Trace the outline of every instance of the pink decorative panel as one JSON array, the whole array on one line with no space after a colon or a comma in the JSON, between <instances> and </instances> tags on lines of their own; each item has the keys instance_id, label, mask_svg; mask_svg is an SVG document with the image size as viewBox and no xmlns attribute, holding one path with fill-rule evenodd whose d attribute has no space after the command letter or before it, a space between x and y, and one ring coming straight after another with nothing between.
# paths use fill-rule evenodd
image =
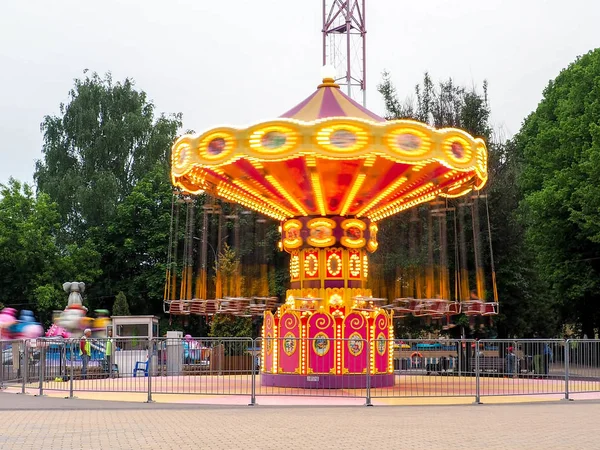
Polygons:
<instances>
[{"instance_id":1,"label":"pink decorative panel","mask_svg":"<svg viewBox=\"0 0 600 450\"><path fill-rule=\"evenodd\" d=\"M308 319L308 337L311 338L307 341L308 355L308 373L335 373L335 344L334 337L335 323L333 318L330 314L324 313L315 313Z\"/></svg>"},{"instance_id":2,"label":"pink decorative panel","mask_svg":"<svg viewBox=\"0 0 600 450\"><path fill-rule=\"evenodd\" d=\"M301 352L300 337L300 319L294 312L289 312L282 315L279 322L279 338L277 344L278 348L279 373L300 373L300 356Z\"/></svg>"},{"instance_id":3,"label":"pink decorative panel","mask_svg":"<svg viewBox=\"0 0 600 450\"><path fill-rule=\"evenodd\" d=\"M354 312L345 317L343 328L343 337L345 340L343 344L343 373L366 373L366 369L368 364L368 349L367 345L368 333L368 323L365 317L361 313Z\"/></svg>"},{"instance_id":4,"label":"pink decorative panel","mask_svg":"<svg viewBox=\"0 0 600 450\"><path fill-rule=\"evenodd\" d=\"M375 341L374 347L375 361L375 373L387 373L389 354L389 317L385 312L381 312L375 317L373 325L375 329L374 331Z\"/></svg>"}]
</instances>

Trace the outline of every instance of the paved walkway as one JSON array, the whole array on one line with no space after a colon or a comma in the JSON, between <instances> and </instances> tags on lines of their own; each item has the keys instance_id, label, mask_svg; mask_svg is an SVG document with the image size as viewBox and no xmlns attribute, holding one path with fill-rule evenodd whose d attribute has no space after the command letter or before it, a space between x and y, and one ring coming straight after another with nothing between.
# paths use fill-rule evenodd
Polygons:
<instances>
[{"instance_id":1,"label":"paved walkway","mask_svg":"<svg viewBox=\"0 0 600 450\"><path fill-rule=\"evenodd\" d=\"M157 403L151 404L33 397L0 392L0 449L131 449L136 448L170 450L201 449L368 449L372 448L443 449L483 448L492 449L579 449L598 448L597 418L600 413L600 402L589 401L503 405L417 406L401 406L273 407L266 406L246 407L189 405Z\"/></svg>"}]
</instances>

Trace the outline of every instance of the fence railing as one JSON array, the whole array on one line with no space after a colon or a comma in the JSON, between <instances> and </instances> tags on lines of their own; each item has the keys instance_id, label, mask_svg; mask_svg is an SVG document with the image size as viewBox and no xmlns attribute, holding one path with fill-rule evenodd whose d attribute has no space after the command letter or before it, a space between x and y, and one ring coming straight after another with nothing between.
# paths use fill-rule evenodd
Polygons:
<instances>
[{"instance_id":1,"label":"fence railing","mask_svg":"<svg viewBox=\"0 0 600 450\"><path fill-rule=\"evenodd\" d=\"M277 339L223 338L207 338L170 339L172 338L90 339L91 355L85 355L77 339L0 340L0 388L10 388L22 393L33 392L43 396L45 391L57 391L71 398L78 392L109 392L142 393L151 401L154 394L189 394L240 397L255 405L257 397L286 396L364 398L369 405L372 398L471 397L479 404L485 396L546 395L568 399L584 394L591 397L600 392L600 340L559 340L555 339L517 340L402 340L370 342L363 339L315 339L286 337ZM383 359L376 363L377 353Z\"/></svg>"}]
</instances>

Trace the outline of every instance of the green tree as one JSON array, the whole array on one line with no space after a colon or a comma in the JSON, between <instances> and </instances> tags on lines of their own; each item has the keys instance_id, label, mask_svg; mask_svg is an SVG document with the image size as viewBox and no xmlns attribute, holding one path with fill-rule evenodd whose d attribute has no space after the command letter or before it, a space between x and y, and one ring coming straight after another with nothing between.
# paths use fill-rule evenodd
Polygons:
<instances>
[{"instance_id":1,"label":"green tree","mask_svg":"<svg viewBox=\"0 0 600 450\"><path fill-rule=\"evenodd\" d=\"M520 218L527 231L527 241L535 253L538 272L551 291L550 302L558 302L562 308L554 312L560 319L577 325L582 333L592 337L600 323L600 186L600 50L595 50L579 58L553 80L543 92L544 97L535 111L525 121L515 140L522 163L522 169L518 178L524 197L521 203Z\"/></svg>"},{"instance_id":2,"label":"green tree","mask_svg":"<svg viewBox=\"0 0 600 450\"><path fill-rule=\"evenodd\" d=\"M57 245L57 236L60 231L60 219L56 206L45 193L41 193L35 196L31 187L11 179L7 185L0 185L0 297L6 301L7 306L28 307L34 309L41 320L48 322L51 316L51 310L62 309L66 306L66 296L61 288L62 282L76 280L91 283L99 276L99 254L91 241L87 240L78 245L68 245L64 247Z\"/></svg>"},{"instance_id":3,"label":"green tree","mask_svg":"<svg viewBox=\"0 0 600 450\"><path fill-rule=\"evenodd\" d=\"M61 230L56 237L61 250L91 240L100 254L102 273L88 290L87 299L91 308L109 308L117 292L122 291L130 298L132 311L136 313L157 313L162 310L161 306L167 249L172 188L170 183L168 158L171 146L181 125L181 114L156 116L154 106L143 91L136 89L133 80L114 82L110 74L101 77L94 73L76 80L69 94L69 102L60 105L60 115L46 116L41 126L43 134L43 159L37 162L35 175L38 191L49 197L57 205Z\"/></svg>"},{"instance_id":4,"label":"green tree","mask_svg":"<svg viewBox=\"0 0 600 450\"><path fill-rule=\"evenodd\" d=\"M213 317L210 328L210 336L215 337L252 337L253 329L252 318L248 317L240 317L224 314L218 314Z\"/></svg>"},{"instance_id":5,"label":"green tree","mask_svg":"<svg viewBox=\"0 0 600 450\"><path fill-rule=\"evenodd\" d=\"M168 175L168 169L161 163L157 163L136 185L128 196L117 206L114 218L108 222L106 227L93 229L92 236L102 254L103 275L91 289L88 298L95 308L109 307L108 301L113 297L115 292L123 291L129 300L132 312L136 314L159 314L162 310L162 304L169 238L172 191Z\"/></svg>"},{"instance_id":6,"label":"green tree","mask_svg":"<svg viewBox=\"0 0 600 450\"><path fill-rule=\"evenodd\" d=\"M135 185L160 161L166 165L170 147L181 124L181 114L155 117L155 108L143 91L135 90L133 80L114 83L109 73L103 79L94 73L75 80L75 85L69 93L69 103L60 105L60 116L46 116L41 125L43 135L42 160L37 162L34 176L39 191L47 193L56 204L67 232L78 238L85 236L91 227L103 226L115 216L117 206L132 192Z\"/></svg>"},{"instance_id":7,"label":"green tree","mask_svg":"<svg viewBox=\"0 0 600 450\"><path fill-rule=\"evenodd\" d=\"M236 292L237 281L239 281L241 286L240 273L240 260L235 250L226 243L223 246L223 250L221 251L215 264L215 278L220 277L220 281L222 284L222 288L223 296L239 296L240 294Z\"/></svg>"},{"instance_id":8,"label":"green tree","mask_svg":"<svg viewBox=\"0 0 600 450\"><path fill-rule=\"evenodd\" d=\"M117 294L113 306L113 310L112 312L114 316L126 316L130 315L130 310L126 295L121 291Z\"/></svg>"}]
</instances>

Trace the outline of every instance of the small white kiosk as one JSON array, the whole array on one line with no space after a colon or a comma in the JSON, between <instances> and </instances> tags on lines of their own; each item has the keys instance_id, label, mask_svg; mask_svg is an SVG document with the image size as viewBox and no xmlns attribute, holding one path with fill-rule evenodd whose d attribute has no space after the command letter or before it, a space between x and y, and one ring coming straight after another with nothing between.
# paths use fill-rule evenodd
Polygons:
<instances>
[{"instance_id":1,"label":"small white kiosk","mask_svg":"<svg viewBox=\"0 0 600 450\"><path fill-rule=\"evenodd\" d=\"M152 358L151 365L153 375L155 373L157 365L156 355L149 344L150 340L156 337L160 337L159 332L158 317L150 315L142 316L112 316L112 327L115 350L113 356L113 363L118 365L120 376L128 377L133 376L133 371L137 362L142 363L148 362L149 354ZM141 373L136 376L145 376Z\"/></svg>"}]
</instances>

